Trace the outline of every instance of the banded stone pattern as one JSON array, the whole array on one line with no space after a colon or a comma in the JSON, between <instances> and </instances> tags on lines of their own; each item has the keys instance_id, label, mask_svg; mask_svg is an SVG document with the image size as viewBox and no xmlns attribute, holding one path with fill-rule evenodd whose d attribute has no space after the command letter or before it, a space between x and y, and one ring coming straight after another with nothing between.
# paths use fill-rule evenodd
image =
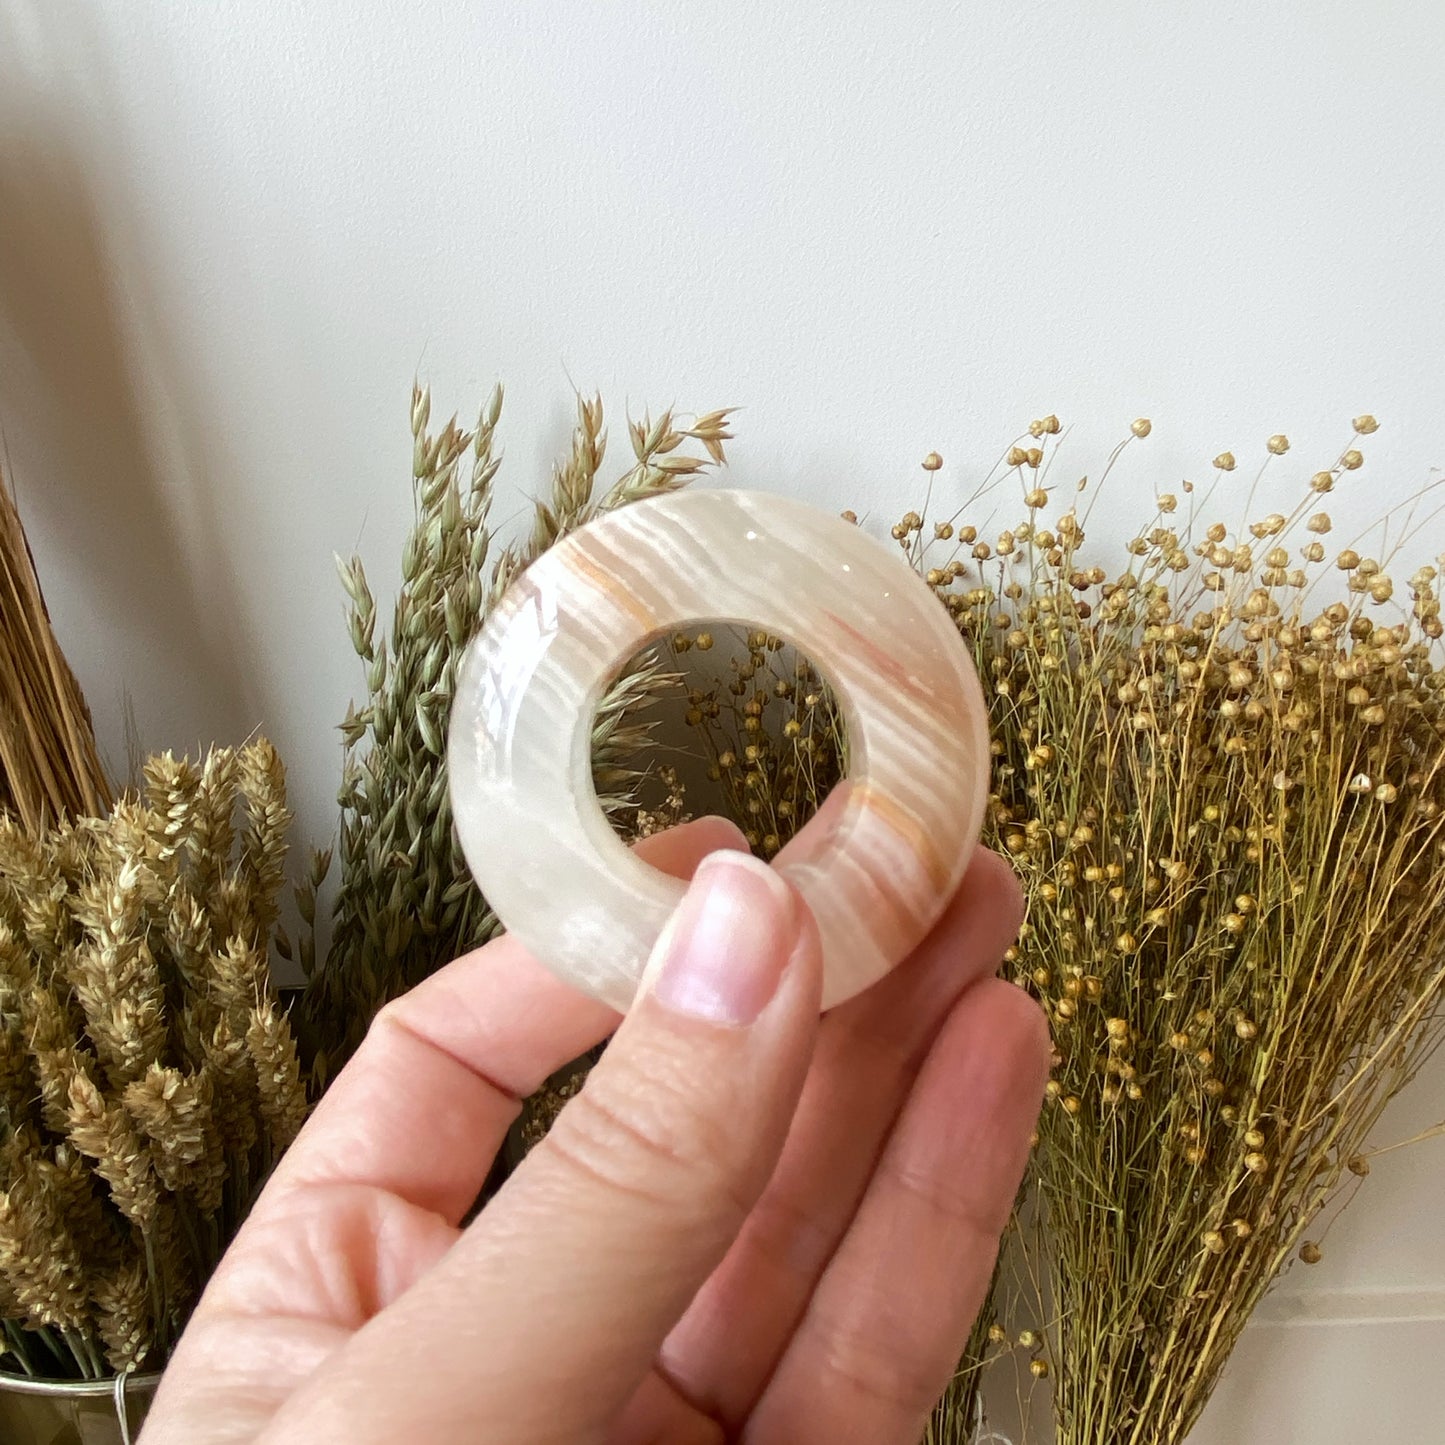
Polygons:
<instances>
[{"instance_id":1,"label":"banded stone pattern","mask_svg":"<svg viewBox=\"0 0 1445 1445\"><path fill-rule=\"evenodd\" d=\"M825 957L825 1008L875 982L922 939L960 881L979 834L988 791L989 754L985 704L970 658L941 603L897 552L845 521L791 499L760 492L690 489L610 513L559 542L513 584L463 658L448 740L454 814L469 868L505 926L559 976L622 1011L628 1009L650 951L685 886L638 860L611 830L596 800L590 769L591 726L602 691L624 662L651 641L703 622L730 622L780 635L801 650L828 676L842 703L850 738L850 775L775 862L817 916Z\"/></svg>"}]
</instances>

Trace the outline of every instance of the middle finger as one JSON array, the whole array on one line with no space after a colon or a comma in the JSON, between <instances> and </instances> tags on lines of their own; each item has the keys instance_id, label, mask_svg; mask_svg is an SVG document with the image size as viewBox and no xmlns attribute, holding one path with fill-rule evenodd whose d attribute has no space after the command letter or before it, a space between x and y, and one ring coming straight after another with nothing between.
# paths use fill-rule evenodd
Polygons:
<instances>
[{"instance_id":1,"label":"middle finger","mask_svg":"<svg viewBox=\"0 0 1445 1445\"><path fill-rule=\"evenodd\" d=\"M925 942L889 976L828 1015L820 1030L813 1065L776 1172L729 1254L704 1286L663 1346L658 1368L674 1388L698 1410L730 1426L744 1419L763 1389L832 1254L846 1231L938 1028L965 989L994 970L1019 929L1023 901L1009 865L993 853L978 853L957 894Z\"/></svg>"}]
</instances>

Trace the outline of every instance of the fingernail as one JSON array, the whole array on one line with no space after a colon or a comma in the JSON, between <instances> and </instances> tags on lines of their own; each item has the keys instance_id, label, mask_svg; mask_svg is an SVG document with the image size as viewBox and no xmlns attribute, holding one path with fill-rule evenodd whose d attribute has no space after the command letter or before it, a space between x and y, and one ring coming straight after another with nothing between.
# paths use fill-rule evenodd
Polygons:
<instances>
[{"instance_id":1,"label":"fingernail","mask_svg":"<svg viewBox=\"0 0 1445 1445\"><path fill-rule=\"evenodd\" d=\"M651 979L651 994L672 1011L720 1024L742 1027L752 1023L773 996L798 939L799 921L795 896L779 876L765 864L746 853L719 851L707 856L698 867L686 894L657 942L644 977Z\"/></svg>"}]
</instances>

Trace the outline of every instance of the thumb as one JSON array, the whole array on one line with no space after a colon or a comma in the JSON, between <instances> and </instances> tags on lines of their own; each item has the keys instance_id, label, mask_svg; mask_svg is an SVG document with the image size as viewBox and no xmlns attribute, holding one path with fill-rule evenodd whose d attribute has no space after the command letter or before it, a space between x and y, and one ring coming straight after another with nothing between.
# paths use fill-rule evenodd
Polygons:
<instances>
[{"instance_id":1,"label":"thumb","mask_svg":"<svg viewBox=\"0 0 1445 1445\"><path fill-rule=\"evenodd\" d=\"M418 1374L402 1436L436 1443L502 1437L510 1442L579 1441L601 1437L641 1383L668 1332L726 1253L776 1166L811 1058L822 993L817 928L806 906L777 873L745 853L720 851L705 858L649 961L641 996L578 1097L565 1107L551 1131L442 1263L347 1347L377 1353L353 1378L376 1380L382 1360L396 1368L396 1340L403 1339ZM359 1414L357 1440L391 1439L374 1398Z\"/></svg>"}]
</instances>

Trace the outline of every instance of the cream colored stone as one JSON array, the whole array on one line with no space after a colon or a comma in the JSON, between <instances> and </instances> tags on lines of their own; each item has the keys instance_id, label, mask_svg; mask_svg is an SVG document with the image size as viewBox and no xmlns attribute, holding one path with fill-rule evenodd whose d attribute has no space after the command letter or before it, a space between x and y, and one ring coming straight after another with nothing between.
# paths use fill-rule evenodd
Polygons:
<instances>
[{"instance_id":1,"label":"cream colored stone","mask_svg":"<svg viewBox=\"0 0 1445 1445\"><path fill-rule=\"evenodd\" d=\"M453 806L463 849L478 884L507 929L562 978L623 1011L630 1005L650 950L685 886L638 860L614 834L597 804L590 773L591 725L604 684L645 643L713 620L761 628L792 642L827 675L843 705L850 742L850 775L775 862L817 916L825 957L825 1008L877 981L923 938L958 885L979 834L988 791L987 713L971 660L944 607L898 553L843 520L782 496L754 492L694 489L639 503L595 521L545 553L510 589L462 660L448 744Z\"/></svg>"}]
</instances>

